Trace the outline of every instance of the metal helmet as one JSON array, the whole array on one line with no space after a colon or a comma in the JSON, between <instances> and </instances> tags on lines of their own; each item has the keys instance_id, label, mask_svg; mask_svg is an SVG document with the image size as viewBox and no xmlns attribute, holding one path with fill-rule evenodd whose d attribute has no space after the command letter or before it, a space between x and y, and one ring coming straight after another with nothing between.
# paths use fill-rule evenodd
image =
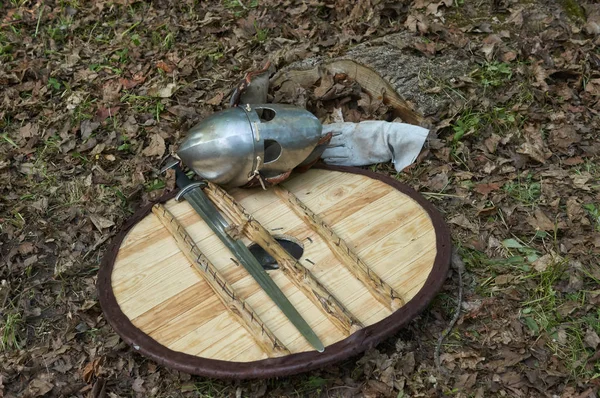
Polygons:
<instances>
[{"instance_id":1,"label":"metal helmet","mask_svg":"<svg viewBox=\"0 0 600 398\"><path fill-rule=\"evenodd\" d=\"M192 128L179 149L178 155L185 164L201 177L214 183L226 186L244 186L254 178L265 179L272 178L288 173L294 168L304 162L315 149L321 140L322 126L318 119L312 114L304 109L288 105L265 104L263 105L247 105L227 109L210 116Z\"/></svg>"}]
</instances>

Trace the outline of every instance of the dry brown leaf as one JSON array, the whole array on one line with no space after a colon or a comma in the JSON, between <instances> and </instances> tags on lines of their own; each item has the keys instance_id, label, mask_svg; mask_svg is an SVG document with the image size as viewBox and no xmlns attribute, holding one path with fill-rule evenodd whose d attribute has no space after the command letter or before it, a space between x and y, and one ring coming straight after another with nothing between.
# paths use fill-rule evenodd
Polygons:
<instances>
[{"instance_id":1,"label":"dry brown leaf","mask_svg":"<svg viewBox=\"0 0 600 398\"><path fill-rule=\"evenodd\" d=\"M120 107L117 106L115 107L108 108L100 107L96 113L94 120L101 123L102 122L108 118L114 116L119 112L120 108Z\"/></svg>"},{"instance_id":2,"label":"dry brown leaf","mask_svg":"<svg viewBox=\"0 0 600 398\"><path fill-rule=\"evenodd\" d=\"M97 229L98 229L101 233L103 229L111 227L115 225L113 221L106 218L98 215L96 214L91 214L89 217L92 222Z\"/></svg>"},{"instance_id":3,"label":"dry brown leaf","mask_svg":"<svg viewBox=\"0 0 600 398\"><path fill-rule=\"evenodd\" d=\"M545 165L546 160L552 156L552 152L548 149L543 140L541 133L540 128L533 125L527 125L524 130L524 134L527 142L522 144L516 152L527 155L531 158Z\"/></svg>"},{"instance_id":4,"label":"dry brown leaf","mask_svg":"<svg viewBox=\"0 0 600 398\"><path fill-rule=\"evenodd\" d=\"M471 351L460 351L456 353L445 353L440 356L441 362L446 363L449 370L454 370L458 364L454 362L458 362L460 369L468 369L475 370L478 366L478 364L485 360L485 357L480 357L477 352Z\"/></svg>"},{"instance_id":5,"label":"dry brown leaf","mask_svg":"<svg viewBox=\"0 0 600 398\"><path fill-rule=\"evenodd\" d=\"M506 19L505 23L507 24L511 23L520 26L523 24L523 8L519 8L515 10L511 10L511 15Z\"/></svg>"},{"instance_id":6,"label":"dry brown leaf","mask_svg":"<svg viewBox=\"0 0 600 398\"><path fill-rule=\"evenodd\" d=\"M447 7L451 7L452 5L452 1L454 0L443 0L439 2L433 2L428 5L426 11L426 15L433 15L440 16L443 14L439 11L439 7L443 6Z\"/></svg>"},{"instance_id":7,"label":"dry brown leaf","mask_svg":"<svg viewBox=\"0 0 600 398\"><path fill-rule=\"evenodd\" d=\"M527 218L527 222L533 227L537 230L548 231L554 231L555 225L545 214L541 209L537 208L534 212L534 216L532 218L531 216Z\"/></svg>"},{"instance_id":8,"label":"dry brown leaf","mask_svg":"<svg viewBox=\"0 0 600 398\"><path fill-rule=\"evenodd\" d=\"M581 164L585 162L583 158L580 156L576 156L574 157L568 158L563 161L563 165L564 164L568 166L572 166Z\"/></svg>"},{"instance_id":9,"label":"dry brown leaf","mask_svg":"<svg viewBox=\"0 0 600 398\"><path fill-rule=\"evenodd\" d=\"M147 391L146 390L143 386L144 382L143 378L137 377L132 384L132 389L137 392L139 393L143 393Z\"/></svg>"},{"instance_id":10,"label":"dry brown leaf","mask_svg":"<svg viewBox=\"0 0 600 398\"><path fill-rule=\"evenodd\" d=\"M585 92L586 92L595 97L600 95L600 79L592 79L587 82L587 83L585 87Z\"/></svg>"},{"instance_id":11,"label":"dry brown leaf","mask_svg":"<svg viewBox=\"0 0 600 398\"><path fill-rule=\"evenodd\" d=\"M533 65L532 71L533 69L533 74L536 80L536 83L533 83L534 86L539 88L543 91L548 91L549 89L548 85L545 80L547 79L549 75L548 71L545 70L542 65L542 60Z\"/></svg>"},{"instance_id":12,"label":"dry brown leaf","mask_svg":"<svg viewBox=\"0 0 600 398\"><path fill-rule=\"evenodd\" d=\"M581 203L579 201L577 197L573 196L572 196L567 199L566 207L568 219L572 221L576 219L579 219L584 214Z\"/></svg>"},{"instance_id":13,"label":"dry brown leaf","mask_svg":"<svg viewBox=\"0 0 600 398\"><path fill-rule=\"evenodd\" d=\"M459 214L448 221L449 223L457 225L461 227L469 230L476 234L480 233L479 232L479 227L473 223L463 214Z\"/></svg>"},{"instance_id":14,"label":"dry brown leaf","mask_svg":"<svg viewBox=\"0 0 600 398\"><path fill-rule=\"evenodd\" d=\"M596 349L600 343L600 338L597 333L593 330L592 329L588 329L585 334L584 341L587 347L594 349Z\"/></svg>"},{"instance_id":15,"label":"dry brown leaf","mask_svg":"<svg viewBox=\"0 0 600 398\"><path fill-rule=\"evenodd\" d=\"M370 397L374 398L378 397L387 396L392 392L392 389L384 383L378 380L368 380L363 390L365 398Z\"/></svg>"},{"instance_id":16,"label":"dry brown leaf","mask_svg":"<svg viewBox=\"0 0 600 398\"><path fill-rule=\"evenodd\" d=\"M429 29L429 26L424 15L419 14L415 15L409 15L405 22L405 26L408 30L412 32L427 33Z\"/></svg>"},{"instance_id":17,"label":"dry brown leaf","mask_svg":"<svg viewBox=\"0 0 600 398\"><path fill-rule=\"evenodd\" d=\"M139 129L139 127L137 121L133 115L130 115L125 122L121 125L124 130L129 136L130 137L135 136Z\"/></svg>"},{"instance_id":18,"label":"dry brown leaf","mask_svg":"<svg viewBox=\"0 0 600 398\"><path fill-rule=\"evenodd\" d=\"M150 142L146 148L142 152L143 155L149 157L154 157L152 156L160 157L164 155L166 148L165 142L163 138L159 134L155 133L156 134L152 134Z\"/></svg>"},{"instance_id":19,"label":"dry brown leaf","mask_svg":"<svg viewBox=\"0 0 600 398\"><path fill-rule=\"evenodd\" d=\"M546 254L534 261L532 264L535 270L539 272L543 272L547 269L549 265L555 262L554 257L552 254Z\"/></svg>"},{"instance_id":20,"label":"dry brown leaf","mask_svg":"<svg viewBox=\"0 0 600 398\"><path fill-rule=\"evenodd\" d=\"M101 367L103 363L103 357L98 357L87 363L83 369L81 370L82 378L84 382L89 384L92 380L94 376L96 376L100 373Z\"/></svg>"},{"instance_id":21,"label":"dry brown leaf","mask_svg":"<svg viewBox=\"0 0 600 398\"><path fill-rule=\"evenodd\" d=\"M447 186L449 181L447 173L440 173L438 174L437 174L432 178L428 180L425 184L428 188L435 192L440 192Z\"/></svg>"},{"instance_id":22,"label":"dry brown leaf","mask_svg":"<svg viewBox=\"0 0 600 398\"><path fill-rule=\"evenodd\" d=\"M516 278L514 275L510 274L505 274L501 275L497 275L499 276L495 277L494 282L495 284L500 286L509 284L510 283Z\"/></svg>"},{"instance_id":23,"label":"dry brown leaf","mask_svg":"<svg viewBox=\"0 0 600 398\"><path fill-rule=\"evenodd\" d=\"M177 116L182 117L192 117L197 116L197 114L196 110L192 107L188 107L180 105L173 105L175 106L168 107L166 110L170 113Z\"/></svg>"},{"instance_id":24,"label":"dry brown leaf","mask_svg":"<svg viewBox=\"0 0 600 398\"><path fill-rule=\"evenodd\" d=\"M100 126L100 122L94 122L90 120L85 120L81 122L80 128L81 134L81 138L85 140L85 139L89 138L92 133Z\"/></svg>"},{"instance_id":25,"label":"dry brown leaf","mask_svg":"<svg viewBox=\"0 0 600 398\"><path fill-rule=\"evenodd\" d=\"M427 7L427 6L433 2L433 0L415 0L412 6L415 9L419 9Z\"/></svg>"},{"instance_id":26,"label":"dry brown leaf","mask_svg":"<svg viewBox=\"0 0 600 398\"><path fill-rule=\"evenodd\" d=\"M119 80L115 79L114 80L110 80L104 83L102 87L102 92L103 100L107 103L111 103L117 101L120 97L119 93L123 87Z\"/></svg>"},{"instance_id":27,"label":"dry brown leaf","mask_svg":"<svg viewBox=\"0 0 600 398\"><path fill-rule=\"evenodd\" d=\"M173 95L176 90L177 86L175 83L168 83L165 87L159 88L155 88L151 90L149 90L150 95L155 96L161 98L169 98Z\"/></svg>"},{"instance_id":28,"label":"dry brown leaf","mask_svg":"<svg viewBox=\"0 0 600 398\"><path fill-rule=\"evenodd\" d=\"M35 251L35 246L32 242L26 241L19 244L18 248L18 252L22 255L27 255Z\"/></svg>"},{"instance_id":29,"label":"dry brown leaf","mask_svg":"<svg viewBox=\"0 0 600 398\"><path fill-rule=\"evenodd\" d=\"M314 94L317 99L323 98L332 88L335 84L332 74L326 73L321 77L321 81L319 86L314 90Z\"/></svg>"},{"instance_id":30,"label":"dry brown leaf","mask_svg":"<svg viewBox=\"0 0 600 398\"><path fill-rule=\"evenodd\" d=\"M555 146L561 148L566 149L571 145L575 143L579 143L581 141L581 137L575 130L572 126L568 125L564 125L552 130L550 134L550 143Z\"/></svg>"},{"instance_id":31,"label":"dry brown leaf","mask_svg":"<svg viewBox=\"0 0 600 398\"><path fill-rule=\"evenodd\" d=\"M494 133L491 136L484 141L484 144L490 153L495 153L500 142L501 138L500 136Z\"/></svg>"},{"instance_id":32,"label":"dry brown leaf","mask_svg":"<svg viewBox=\"0 0 600 398\"><path fill-rule=\"evenodd\" d=\"M454 385L454 389L456 389L460 391L466 391L471 388L476 384L477 378L477 373L464 373L458 377Z\"/></svg>"},{"instance_id":33,"label":"dry brown leaf","mask_svg":"<svg viewBox=\"0 0 600 398\"><path fill-rule=\"evenodd\" d=\"M501 60L506 63L510 63L511 62L517 58L517 56L516 52L512 51L506 51L508 52L504 52L501 57Z\"/></svg>"},{"instance_id":34,"label":"dry brown leaf","mask_svg":"<svg viewBox=\"0 0 600 398\"><path fill-rule=\"evenodd\" d=\"M587 16L587 20L584 28L585 32L591 35L600 35L600 4L586 4L582 6L585 8Z\"/></svg>"},{"instance_id":35,"label":"dry brown leaf","mask_svg":"<svg viewBox=\"0 0 600 398\"><path fill-rule=\"evenodd\" d=\"M37 123L27 123L27 124L19 129L19 136L26 139L26 138L30 138L38 135L39 131L39 127Z\"/></svg>"},{"instance_id":36,"label":"dry brown leaf","mask_svg":"<svg viewBox=\"0 0 600 398\"><path fill-rule=\"evenodd\" d=\"M483 195L486 195L493 191L500 189L500 184L498 183L491 183L487 184L479 184L473 189L477 192Z\"/></svg>"},{"instance_id":37,"label":"dry brown leaf","mask_svg":"<svg viewBox=\"0 0 600 398\"><path fill-rule=\"evenodd\" d=\"M207 104L215 106L219 105L222 101L224 97L225 94L222 92L218 92L214 97L206 101Z\"/></svg>"},{"instance_id":38,"label":"dry brown leaf","mask_svg":"<svg viewBox=\"0 0 600 398\"><path fill-rule=\"evenodd\" d=\"M404 355L401 361L400 362L400 369L405 376L409 376L413 374L416 366L415 353L412 351Z\"/></svg>"},{"instance_id":39,"label":"dry brown leaf","mask_svg":"<svg viewBox=\"0 0 600 398\"><path fill-rule=\"evenodd\" d=\"M418 43L414 43L414 48L416 49L425 55L430 56L431 56L435 55L436 51L436 43L434 42L430 42L426 43L422 42L416 42Z\"/></svg>"},{"instance_id":40,"label":"dry brown leaf","mask_svg":"<svg viewBox=\"0 0 600 398\"><path fill-rule=\"evenodd\" d=\"M528 143L523 143L516 152L527 155L534 160L540 163L545 164L547 159L553 155L549 151L534 144Z\"/></svg>"},{"instance_id":41,"label":"dry brown leaf","mask_svg":"<svg viewBox=\"0 0 600 398\"><path fill-rule=\"evenodd\" d=\"M128 90L133 88L142 83L146 80L142 73L134 75L132 79L121 78L120 77L119 82L123 87L124 88Z\"/></svg>"},{"instance_id":42,"label":"dry brown leaf","mask_svg":"<svg viewBox=\"0 0 600 398\"><path fill-rule=\"evenodd\" d=\"M89 395L89 398L105 398L106 396L106 380L102 378L98 378L94 383L92 387L92 389Z\"/></svg>"},{"instance_id":43,"label":"dry brown leaf","mask_svg":"<svg viewBox=\"0 0 600 398\"><path fill-rule=\"evenodd\" d=\"M580 174L572 175L571 178L575 187L586 191L590 191L591 189L590 185L586 184L592 179L592 175L588 172L583 172Z\"/></svg>"},{"instance_id":44,"label":"dry brown leaf","mask_svg":"<svg viewBox=\"0 0 600 398\"><path fill-rule=\"evenodd\" d=\"M162 70L167 73L171 73L175 68L174 66L170 65L163 61L159 61L156 63L156 67Z\"/></svg>"},{"instance_id":45,"label":"dry brown leaf","mask_svg":"<svg viewBox=\"0 0 600 398\"><path fill-rule=\"evenodd\" d=\"M29 383L25 392L24 397L38 397L43 396L50 392L55 386L51 383L53 377L49 374L41 374L34 379Z\"/></svg>"}]
</instances>

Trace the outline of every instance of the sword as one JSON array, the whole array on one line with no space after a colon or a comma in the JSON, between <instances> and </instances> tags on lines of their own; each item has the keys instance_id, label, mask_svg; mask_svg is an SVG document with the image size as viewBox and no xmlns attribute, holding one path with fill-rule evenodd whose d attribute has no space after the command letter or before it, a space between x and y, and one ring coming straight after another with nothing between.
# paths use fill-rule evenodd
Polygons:
<instances>
[{"instance_id":1,"label":"sword","mask_svg":"<svg viewBox=\"0 0 600 398\"><path fill-rule=\"evenodd\" d=\"M176 184L180 190L176 197L177 200L185 199L203 219L224 244L235 256L248 272L271 299L308 342L319 352L324 352L324 346L316 334L275 283L241 240L232 238L227 231L229 224L202 190L207 184L201 181L195 182L188 178L177 162L170 162L162 171L172 168L176 171Z\"/></svg>"}]
</instances>

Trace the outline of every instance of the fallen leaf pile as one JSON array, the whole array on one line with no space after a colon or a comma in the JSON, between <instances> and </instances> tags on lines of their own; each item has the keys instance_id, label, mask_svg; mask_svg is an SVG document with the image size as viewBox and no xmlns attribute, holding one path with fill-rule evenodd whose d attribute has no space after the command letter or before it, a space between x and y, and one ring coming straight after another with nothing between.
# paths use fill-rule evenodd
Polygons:
<instances>
[{"instance_id":1,"label":"fallen leaf pile","mask_svg":"<svg viewBox=\"0 0 600 398\"><path fill-rule=\"evenodd\" d=\"M174 396L507 397L595 398L600 390L600 196L600 7L592 0L526 1L521 0L320 1L229 0L202 2L192 0L143 2L120 0L62 1L6 0L0 8L0 264L0 397L78 396ZM471 71L449 83L425 75L428 95L454 99L443 117L432 121L431 135L417 163L398 175L391 164L373 165L371 170L393 176L418 190L442 212L466 266L461 316L442 348L440 372L433 361L436 342L455 310L458 279L454 271L432 305L400 333L364 354L321 370L273 381L234 382L209 380L181 373L148 361L118 337L106 321L97 303L96 274L108 243L135 210L172 188L172 177L157 174L162 160L176 149L191 126L227 105L229 92L247 71L260 69L267 59L278 69L310 57L335 58L361 43L403 32L415 37L407 49L429 59L450 55L470 63ZM270 93L272 100L305 106L325 122L394 118L383 98L370 96L344 74L322 75L306 88L289 86Z\"/></svg>"}]
</instances>

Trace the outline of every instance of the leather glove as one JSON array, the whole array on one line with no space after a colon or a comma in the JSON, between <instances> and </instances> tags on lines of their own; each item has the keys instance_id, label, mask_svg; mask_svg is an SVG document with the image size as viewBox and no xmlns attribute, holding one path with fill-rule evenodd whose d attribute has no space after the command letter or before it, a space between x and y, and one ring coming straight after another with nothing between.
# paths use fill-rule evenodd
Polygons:
<instances>
[{"instance_id":1,"label":"leather glove","mask_svg":"<svg viewBox=\"0 0 600 398\"><path fill-rule=\"evenodd\" d=\"M323 135L332 132L332 139L322 155L324 162L332 165L355 166L362 166L385 162L392 161L397 172L399 172L414 162L419 154L430 130L417 126L403 123L379 121L365 121L358 123L346 122L323 125Z\"/></svg>"}]
</instances>

